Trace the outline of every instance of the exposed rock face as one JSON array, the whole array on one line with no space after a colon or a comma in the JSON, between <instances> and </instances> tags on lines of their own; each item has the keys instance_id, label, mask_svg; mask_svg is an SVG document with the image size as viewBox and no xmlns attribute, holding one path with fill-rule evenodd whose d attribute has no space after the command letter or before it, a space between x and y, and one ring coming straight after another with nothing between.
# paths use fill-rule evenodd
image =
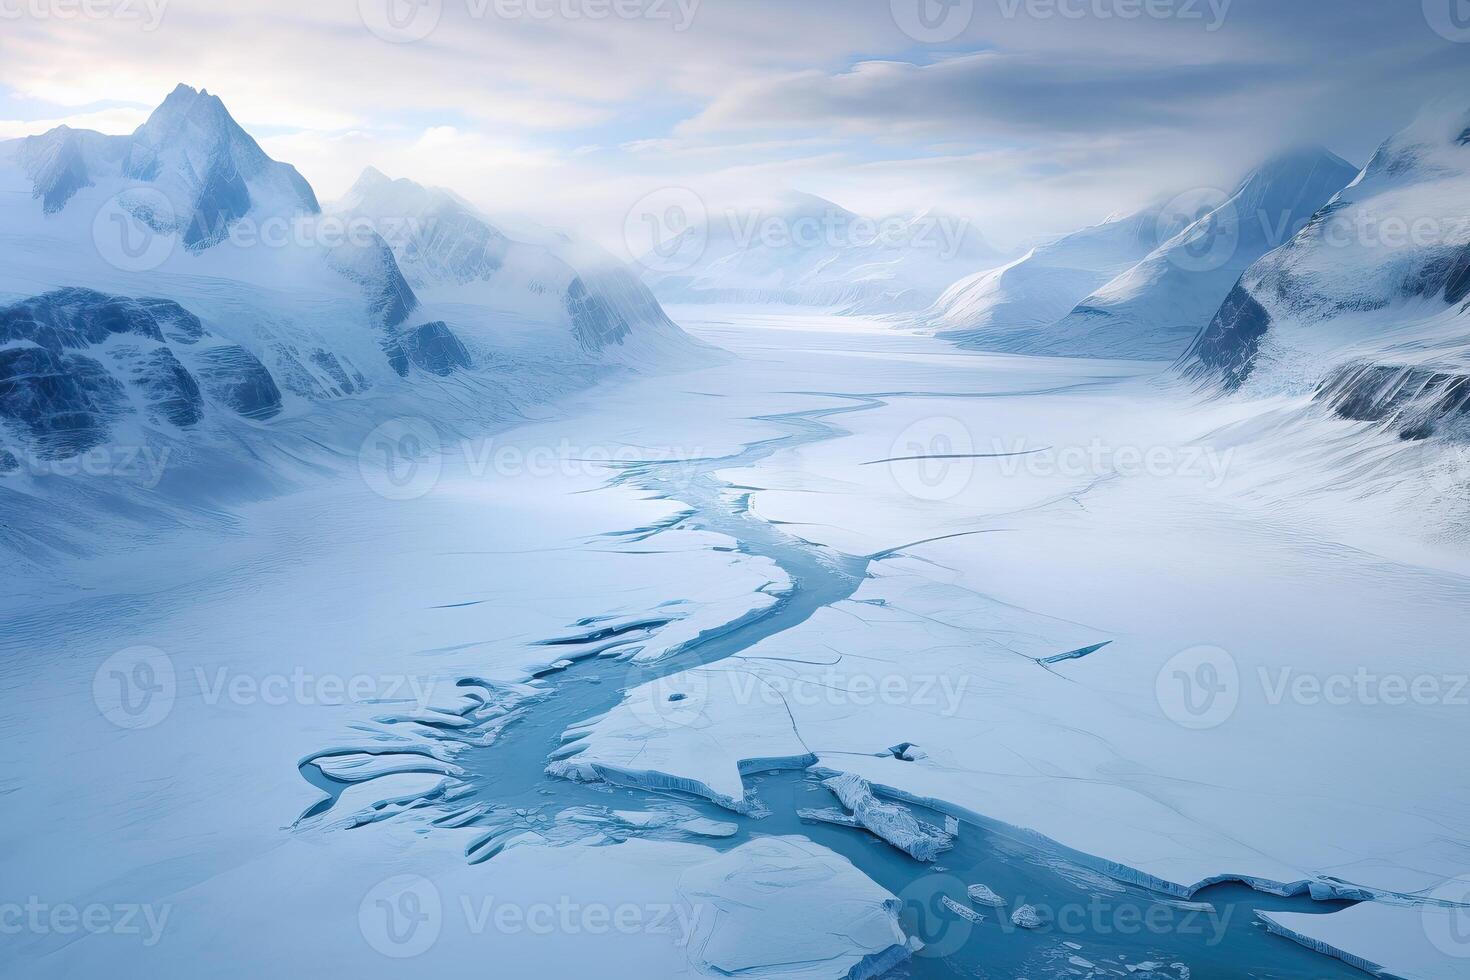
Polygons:
<instances>
[{"instance_id":1,"label":"exposed rock face","mask_svg":"<svg viewBox=\"0 0 1470 980\"><path fill-rule=\"evenodd\" d=\"M1397 430L1401 438L1413 440L1427 438L1435 433L1441 424L1470 416L1470 375L1415 367L1372 364L1345 365L1333 373L1318 391L1317 398L1327 403L1340 419L1388 424Z\"/></svg>"},{"instance_id":2,"label":"exposed rock face","mask_svg":"<svg viewBox=\"0 0 1470 980\"><path fill-rule=\"evenodd\" d=\"M449 376L456 370L467 370L473 365L470 356L464 345L443 321L433 321L396 335L385 343L385 350L394 369L400 376L408 376L410 365L437 376Z\"/></svg>"},{"instance_id":3,"label":"exposed rock face","mask_svg":"<svg viewBox=\"0 0 1470 980\"><path fill-rule=\"evenodd\" d=\"M419 305L418 298L402 273L389 246L378 235L374 235L368 243L345 242L332 249L328 255L328 262L339 274L363 287L367 295L371 326L390 331L404 323Z\"/></svg>"},{"instance_id":4,"label":"exposed rock face","mask_svg":"<svg viewBox=\"0 0 1470 980\"><path fill-rule=\"evenodd\" d=\"M79 354L63 354L45 347L25 346L0 349L0 417L16 424L31 437L39 457L56 460L76 455L107 441L110 421L125 411L126 399L123 387L97 360Z\"/></svg>"},{"instance_id":5,"label":"exposed rock face","mask_svg":"<svg viewBox=\"0 0 1470 980\"><path fill-rule=\"evenodd\" d=\"M53 351L84 348L103 343L113 335L128 334L161 343L164 339L158 315L138 302L127 298L110 296L89 289L67 288L24 300L0 310L0 342L25 341Z\"/></svg>"},{"instance_id":6,"label":"exposed rock face","mask_svg":"<svg viewBox=\"0 0 1470 980\"><path fill-rule=\"evenodd\" d=\"M330 352L322 349L316 349L311 352L310 359L335 382L341 395L350 395L366 389L369 385L366 379L359 373L355 371L350 375L337 356Z\"/></svg>"},{"instance_id":7,"label":"exposed rock face","mask_svg":"<svg viewBox=\"0 0 1470 980\"><path fill-rule=\"evenodd\" d=\"M1260 344L1270 327L1271 319L1269 314L1244 286L1237 285L1227 298L1209 325L1194 341L1184 358L1190 373L1197 377L1216 377L1229 390L1236 390L1249 375L1259 350Z\"/></svg>"},{"instance_id":8,"label":"exposed rock face","mask_svg":"<svg viewBox=\"0 0 1470 980\"><path fill-rule=\"evenodd\" d=\"M127 380L141 391L149 403L150 414L155 421L164 421L182 428L188 428L199 422L203 415L204 405L199 386L195 379L183 366L169 348L160 346L147 351L141 351L135 348L118 348L113 351L113 359L123 370Z\"/></svg>"},{"instance_id":9,"label":"exposed rock face","mask_svg":"<svg viewBox=\"0 0 1470 980\"><path fill-rule=\"evenodd\" d=\"M160 298L133 299L81 288L66 288L29 298L0 309L0 417L28 437L41 458L67 458L109 441L113 421L133 412L140 403L149 422L181 428L196 426L206 414L206 396L251 419L271 418L281 410L281 396L269 371L254 355L235 345L200 346L209 336L198 318L174 302ZM172 344L189 356L182 361Z\"/></svg>"},{"instance_id":10,"label":"exposed rock face","mask_svg":"<svg viewBox=\"0 0 1470 980\"><path fill-rule=\"evenodd\" d=\"M583 348L589 350L598 350L615 343L621 343L631 332L629 325L602 297L590 293L579 276L571 282L566 294L565 303L567 311L572 320L574 333Z\"/></svg>"},{"instance_id":11,"label":"exposed rock face","mask_svg":"<svg viewBox=\"0 0 1470 980\"><path fill-rule=\"evenodd\" d=\"M224 345L202 352L201 378L211 397L223 403L244 417L256 420L266 420L278 414L282 407L281 393L269 372L252 354L238 346Z\"/></svg>"}]
</instances>

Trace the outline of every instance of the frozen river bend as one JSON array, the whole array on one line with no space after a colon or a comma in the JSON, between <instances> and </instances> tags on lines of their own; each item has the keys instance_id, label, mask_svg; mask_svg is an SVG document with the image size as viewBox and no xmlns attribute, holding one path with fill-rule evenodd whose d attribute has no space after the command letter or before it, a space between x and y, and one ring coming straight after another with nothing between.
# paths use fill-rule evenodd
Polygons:
<instances>
[{"instance_id":1,"label":"frozen river bend","mask_svg":"<svg viewBox=\"0 0 1470 980\"><path fill-rule=\"evenodd\" d=\"M5 938L0 973L28 976L212 976L403 975L491 969L501 976L734 976L1235 977L1464 976L1470 864L1470 789L1448 758L1465 730L1466 563L1453 548L1378 537L1393 513L1281 458L1238 405L1196 403L1138 364L983 356L854 321L688 309L675 319L738 356L705 369L606 385L545 408L545 419L463 441L414 418L375 433L350 471L231 514L226 529L163 532L128 552L79 556L5 595L0 722Z\"/></svg>"}]
</instances>

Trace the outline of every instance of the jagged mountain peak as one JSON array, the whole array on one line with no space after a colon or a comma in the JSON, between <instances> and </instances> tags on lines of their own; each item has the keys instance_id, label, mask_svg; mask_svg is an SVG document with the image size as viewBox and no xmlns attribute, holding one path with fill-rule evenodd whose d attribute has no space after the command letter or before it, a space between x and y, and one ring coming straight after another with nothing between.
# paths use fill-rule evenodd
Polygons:
<instances>
[{"instance_id":1,"label":"jagged mountain peak","mask_svg":"<svg viewBox=\"0 0 1470 980\"><path fill-rule=\"evenodd\" d=\"M134 140L159 149L174 146L183 146L205 152L212 152L222 143L227 141L264 160L269 159L254 140L235 120L221 99L209 93L207 89L198 90L180 83L133 134Z\"/></svg>"},{"instance_id":2,"label":"jagged mountain peak","mask_svg":"<svg viewBox=\"0 0 1470 980\"><path fill-rule=\"evenodd\" d=\"M157 231L178 231L187 249L204 250L223 241L234 224L251 213L272 216L320 213L320 206L309 183L292 166L273 160L232 117L222 100L206 91L181 84L156 108L147 121L129 136L108 136L92 131L58 127L44 134L17 141L16 157L32 182L32 196L41 199L45 213L59 212L84 188L101 186L106 195L136 194L143 185L167 198L168 206L161 209L156 201L139 210L148 214L146 222Z\"/></svg>"},{"instance_id":3,"label":"jagged mountain peak","mask_svg":"<svg viewBox=\"0 0 1470 980\"><path fill-rule=\"evenodd\" d=\"M368 193L380 187L394 183L393 179L373 165L367 165L347 193L349 197L355 195Z\"/></svg>"}]
</instances>

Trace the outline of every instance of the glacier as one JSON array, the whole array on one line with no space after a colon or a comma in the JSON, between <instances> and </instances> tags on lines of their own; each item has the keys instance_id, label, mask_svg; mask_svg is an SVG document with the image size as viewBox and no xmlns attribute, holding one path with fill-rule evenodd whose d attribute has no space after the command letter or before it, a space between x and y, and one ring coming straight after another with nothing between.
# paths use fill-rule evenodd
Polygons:
<instances>
[{"instance_id":1,"label":"glacier","mask_svg":"<svg viewBox=\"0 0 1470 980\"><path fill-rule=\"evenodd\" d=\"M59 129L0 147L0 546L13 584L0 599L0 796L6 800L6 885L62 909L134 908L155 932L31 930L0 950L0 970L27 976L191 974L206 959L222 977L333 971L383 977L485 964L564 975L835 977L1094 974L1454 977L1462 963L1470 792L1429 745L1454 745L1462 726L1466 371L1465 113L1429 113L1387 142L1361 173L1319 149L1274 160L1167 237L1169 205L1113 219L958 282L935 307L949 332L890 315L934 303L951 271L869 246L761 255L726 242L689 278L650 278L569 234L496 220L454 192L367 169L342 200L322 203L293 167L269 158L212 94L180 86L131 137ZM1443 239L1406 247L1339 235L1409 209L1447 224ZM1223 266L1188 268L1200 239L1224 232L1240 246ZM1265 207L1304 225L1282 245L1241 218ZM1121 915L1175 916L1158 935L1123 935ZM1391 699L1428 681L1437 695L1405 712ZM830 212L827 202L797 198L782 221ZM1002 261L976 238L959 250L974 265ZM110 248L119 227L149 243L140 254ZM1115 920L1076 928L1072 917L1101 908Z\"/></svg>"}]
</instances>

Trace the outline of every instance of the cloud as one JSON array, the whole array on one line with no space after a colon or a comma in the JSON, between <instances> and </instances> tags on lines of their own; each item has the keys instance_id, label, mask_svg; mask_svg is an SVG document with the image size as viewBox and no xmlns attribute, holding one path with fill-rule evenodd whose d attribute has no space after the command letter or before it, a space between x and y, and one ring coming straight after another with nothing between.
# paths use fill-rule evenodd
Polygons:
<instances>
[{"instance_id":1,"label":"cloud","mask_svg":"<svg viewBox=\"0 0 1470 980\"><path fill-rule=\"evenodd\" d=\"M47 119L13 120L0 119L0 139L6 139L41 134L59 126L68 126L74 129L88 129L111 135L127 135L135 131L147 118L149 111L137 108L119 107Z\"/></svg>"},{"instance_id":2,"label":"cloud","mask_svg":"<svg viewBox=\"0 0 1470 980\"><path fill-rule=\"evenodd\" d=\"M1061 61L1039 55L982 52L923 65L891 61L867 61L839 74L808 71L747 83L718 98L683 128L694 133L728 129L831 129L875 135L951 136L959 132L985 136L1048 133L1112 133L1176 127L1197 120L1211 108L1268 91L1289 72L1281 67L1227 63L1184 66L1093 58Z\"/></svg>"},{"instance_id":3,"label":"cloud","mask_svg":"<svg viewBox=\"0 0 1470 980\"><path fill-rule=\"evenodd\" d=\"M1133 205L1156 188L1227 181L1284 143L1311 138L1360 161L1429 97L1470 91L1468 50L1433 34L1413 1L1341 0L1326 13L1313 4L1234 0L1217 31L1185 18L1105 18L1086 13L1116 0L1066 0L1087 16L1036 16L1050 6L1015 0L976 0L969 30L941 46L926 46L903 34L885 0L701 0L686 31L654 18L595 18L575 0L541 2L557 16L504 16L518 7L479 0L440 0L436 27L417 43L391 44L372 34L359 14L361 0L305 5L296 0L169 0L155 31L122 20L22 17L0 29L0 137L60 123L126 132L179 81L210 88L276 157L295 163L327 198L344 190L365 165L451 187L488 208L536 209L546 220L617 241L627 206L660 186L692 187L723 201L796 187L872 214L931 205L974 217L995 239L1021 239Z\"/></svg>"}]
</instances>

